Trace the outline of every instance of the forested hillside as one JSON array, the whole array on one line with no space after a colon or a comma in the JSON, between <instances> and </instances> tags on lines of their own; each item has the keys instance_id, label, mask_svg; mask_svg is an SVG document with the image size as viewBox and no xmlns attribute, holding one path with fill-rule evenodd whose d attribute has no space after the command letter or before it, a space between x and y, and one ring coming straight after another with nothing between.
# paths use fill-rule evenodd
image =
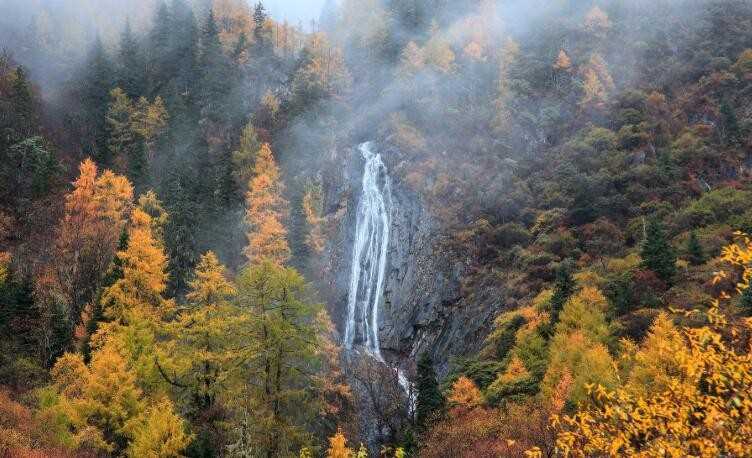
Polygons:
<instances>
[{"instance_id":1,"label":"forested hillside","mask_svg":"<svg viewBox=\"0 0 752 458\"><path fill-rule=\"evenodd\" d=\"M320 19L304 26L268 16L263 4L239 0L9 1L0 4L0 415L0 457L131 456L247 457L752 456L752 287L752 154L752 3L744 0L457 0L347 0L327 2ZM375 300L360 318L362 289Z\"/></svg>"}]
</instances>

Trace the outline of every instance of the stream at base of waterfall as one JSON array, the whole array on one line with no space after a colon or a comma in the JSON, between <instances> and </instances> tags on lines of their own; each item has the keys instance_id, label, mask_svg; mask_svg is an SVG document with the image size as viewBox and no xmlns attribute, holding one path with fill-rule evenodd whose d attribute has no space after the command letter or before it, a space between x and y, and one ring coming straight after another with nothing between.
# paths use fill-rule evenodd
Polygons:
<instances>
[{"instance_id":1,"label":"stream at base of waterfall","mask_svg":"<svg viewBox=\"0 0 752 458\"><path fill-rule=\"evenodd\" d=\"M378 329L380 308L383 298L390 233L392 202L391 184L387 169L379 153L373 151L373 143L367 142L359 145L358 149L365 161L360 199L357 208L356 228L352 252L351 268L344 339L344 347L348 350L358 347L381 363L387 364L381 354ZM413 409L414 399L412 385L402 370L395 368L397 379L408 399L410 411Z\"/></svg>"}]
</instances>

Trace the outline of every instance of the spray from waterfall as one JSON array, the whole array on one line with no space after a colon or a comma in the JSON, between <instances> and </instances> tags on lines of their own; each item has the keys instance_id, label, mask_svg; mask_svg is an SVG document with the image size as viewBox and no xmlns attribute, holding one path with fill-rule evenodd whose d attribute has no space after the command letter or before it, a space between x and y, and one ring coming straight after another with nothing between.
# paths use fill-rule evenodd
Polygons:
<instances>
[{"instance_id":1,"label":"spray from waterfall","mask_svg":"<svg viewBox=\"0 0 752 458\"><path fill-rule=\"evenodd\" d=\"M352 349L354 345L362 346L378 360L383 361L380 350L378 327L379 319L379 311L383 294L390 232L392 199L390 179L380 155L372 151L372 144L368 142L360 145L359 150L365 160L365 165L362 182L362 193L358 204L356 229L353 249L344 342L346 349Z\"/></svg>"}]
</instances>

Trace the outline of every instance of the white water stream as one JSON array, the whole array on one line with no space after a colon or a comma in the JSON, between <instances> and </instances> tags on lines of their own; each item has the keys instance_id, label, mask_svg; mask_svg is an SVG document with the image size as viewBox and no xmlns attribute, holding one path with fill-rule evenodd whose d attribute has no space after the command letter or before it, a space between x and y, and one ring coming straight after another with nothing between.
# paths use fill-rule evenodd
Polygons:
<instances>
[{"instance_id":1,"label":"white water stream","mask_svg":"<svg viewBox=\"0 0 752 458\"><path fill-rule=\"evenodd\" d=\"M361 195L357 210L356 229L352 254L350 282L348 296L347 319L345 327L344 344L346 349L351 350L356 346L364 348L366 352L381 363L386 364L381 354L379 338L379 314L384 291L391 220L392 200L391 185L388 173L379 153L374 152L372 143L368 142L360 145L359 150L365 160ZM414 397L412 385L402 370L395 368L398 382L408 398L408 409L414 410Z\"/></svg>"},{"instance_id":2,"label":"white water stream","mask_svg":"<svg viewBox=\"0 0 752 458\"><path fill-rule=\"evenodd\" d=\"M391 219L391 186L387 170L379 154L372 151L372 143L363 143L358 147L366 162L362 182L362 193L358 204L356 230L353 248L344 343L347 349L352 349L354 345L362 346L379 361L383 361L380 350L378 327L379 319L379 311L383 295Z\"/></svg>"}]
</instances>

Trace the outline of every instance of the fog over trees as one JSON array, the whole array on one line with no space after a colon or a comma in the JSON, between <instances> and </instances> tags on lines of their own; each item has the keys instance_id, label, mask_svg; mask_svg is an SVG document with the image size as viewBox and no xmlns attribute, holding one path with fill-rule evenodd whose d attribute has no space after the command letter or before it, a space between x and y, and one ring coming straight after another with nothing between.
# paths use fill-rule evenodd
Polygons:
<instances>
[{"instance_id":1,"label":"fog over trees","mask_svg":"<svg viewBox=\"0 0 752 458\"><path fill-rule=\"evenodd\" d=\"M744 0L266 0L1 0L0 5L0 456L333 457L752 456L752 287L752 3Z\"/></svg>"}]
</instances>

